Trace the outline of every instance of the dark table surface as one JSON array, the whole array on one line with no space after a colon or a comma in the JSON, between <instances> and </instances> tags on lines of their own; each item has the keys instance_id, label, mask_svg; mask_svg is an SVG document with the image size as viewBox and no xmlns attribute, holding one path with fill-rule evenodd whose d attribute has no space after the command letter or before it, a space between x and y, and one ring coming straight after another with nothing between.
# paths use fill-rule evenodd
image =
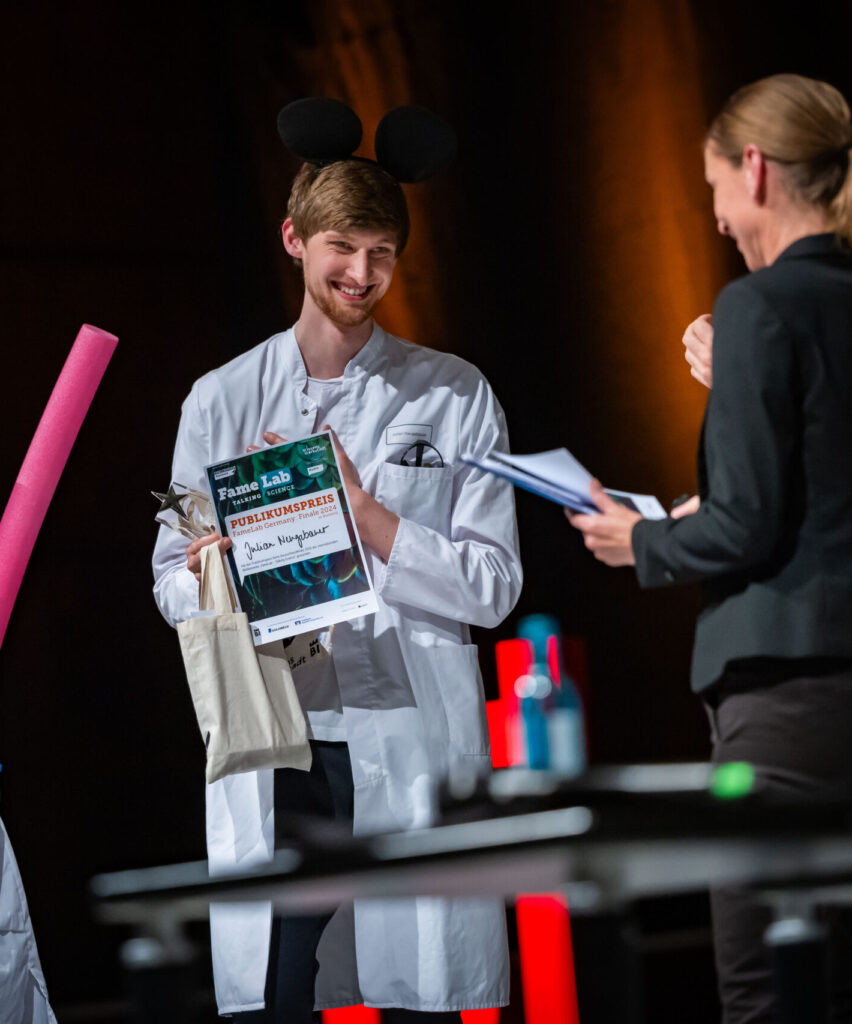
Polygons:
<instances>
[{"instance_id":1,"label":"dark table surface","mask_svg":"<svg viewBox=\"0 0 852 1024\"><path fill-rule=\"evenodd\" d=\"M358 838L327 822L306 819L295 824L292 841L259 871L210 878L205 860L95 876L91 884L95 913L102 921L160 928L165 923L206 917L210 900L270 899L281 912L304 912L333 907L346 900L420 895L499 896L511 902L519 893L563 891L574 914L593 913L640 896L688 891L731 882L757 885L776 893L831 889L835 896L847 898L852 887L852 798L845 794L780 803L767 801L745 772L728 773L727 781L709 764L603 766L570 783L542 773L514 769L495 773L490 779L457 778L442 792L442 822L430 829Z\"/></svg>"}]
</instances>

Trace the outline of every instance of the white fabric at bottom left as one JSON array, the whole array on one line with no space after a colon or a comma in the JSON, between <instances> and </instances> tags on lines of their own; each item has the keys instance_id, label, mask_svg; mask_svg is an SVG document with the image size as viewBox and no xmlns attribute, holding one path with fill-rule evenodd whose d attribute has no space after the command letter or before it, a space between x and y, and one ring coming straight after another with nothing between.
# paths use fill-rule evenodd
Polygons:
<instances>
[{"instance_id":1,"label":"white fabric at bottom left","mask_svg":"<svg viewBox=\"0 0 852 1024\"><path fill-rule=\"evenodd\" d=\"M5 1024L56 1024L56 1019L49 1004L45 980L43 975L19 870L2 820L0 820L0 1020Z\"/></svg>"}]
</instances>

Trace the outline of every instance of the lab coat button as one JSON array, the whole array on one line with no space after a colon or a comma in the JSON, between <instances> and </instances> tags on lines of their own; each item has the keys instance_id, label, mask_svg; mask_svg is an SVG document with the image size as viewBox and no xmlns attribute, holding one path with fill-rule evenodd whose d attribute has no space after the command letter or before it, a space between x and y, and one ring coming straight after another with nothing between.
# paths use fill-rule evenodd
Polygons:
<instances>
[{"instance_id":1,"label":"lab coat button","mask_svg":"<svg viewBox=\"0 0 852 1024\"><path fill-rule=\"evenodd\" d=\"M304 408L300 411L303 416L308 415L309 411L309 409L308 408Z\"/></svg>"},{"instance_id":2,"label":"lab coat button","mask_svg":"<svg viewBox=\"0 0 852 1024\"><path fill-rule=\"evenodd\" d=\"M670 570L664 570L664 576L665 580L670 583L675 583L675 577L674 573Z\"/></svg>"}]
</instances>

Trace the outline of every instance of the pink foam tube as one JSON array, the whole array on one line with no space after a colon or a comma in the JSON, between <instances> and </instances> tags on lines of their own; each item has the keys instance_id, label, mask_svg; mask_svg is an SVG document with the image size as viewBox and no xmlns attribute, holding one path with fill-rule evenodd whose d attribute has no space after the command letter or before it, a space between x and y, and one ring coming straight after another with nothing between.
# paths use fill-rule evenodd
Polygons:
<instances>
[{"instance_id":1,"label":"pink foam tube","mask_svg":"<svg viewBox=\"0 0 852 1024\"><path fill-rule=\"evenodd\" d=\"M0 522L0 645L3 640L16 597L42 522L76 437L118 341L117 337L96 327L83 324L60 374L32 440Z\"/></svg>"}]
</instances>

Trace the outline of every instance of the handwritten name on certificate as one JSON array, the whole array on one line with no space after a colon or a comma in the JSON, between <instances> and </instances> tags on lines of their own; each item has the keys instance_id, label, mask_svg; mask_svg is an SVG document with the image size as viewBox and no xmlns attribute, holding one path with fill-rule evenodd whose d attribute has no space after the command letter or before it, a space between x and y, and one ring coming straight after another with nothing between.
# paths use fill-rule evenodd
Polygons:
<instances>
[{"instance_id":1,"label":"handwritten name on certificate","mask_svg":"<svg viewBox=\"0 0 852 1024\"><path fill-rule=\"evenodd\" d=\"M315 558L349 548L351 542L336 489L331 488L306 497L275 503L247 512L226 517L227 532L234 544L234 556L241 583L246 575L291 564L309 558Z\"/></svg>"}]
</instances>

